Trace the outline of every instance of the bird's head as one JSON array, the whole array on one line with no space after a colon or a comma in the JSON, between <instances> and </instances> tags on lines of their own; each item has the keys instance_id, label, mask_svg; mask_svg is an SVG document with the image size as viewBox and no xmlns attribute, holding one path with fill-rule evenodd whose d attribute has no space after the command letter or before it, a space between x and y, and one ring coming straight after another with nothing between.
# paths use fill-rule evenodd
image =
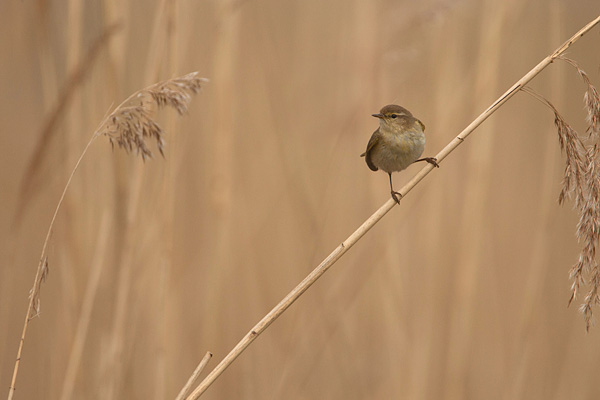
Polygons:
<instances>
[{"instance_id":1,"label":"bird's head","mask_svg":"<svg viewBox=\"0 0 600 400\"><path fill-rule=\"evenodd\" d=\"M371 115L380 120L380 127L385 130L391 129L391 130L395 131L399 129L405 129L414 123L415 119L410 111L401 106L392 104L393 105L387 105L382 108L379 113Z\"/></svg>"}]
</instances>

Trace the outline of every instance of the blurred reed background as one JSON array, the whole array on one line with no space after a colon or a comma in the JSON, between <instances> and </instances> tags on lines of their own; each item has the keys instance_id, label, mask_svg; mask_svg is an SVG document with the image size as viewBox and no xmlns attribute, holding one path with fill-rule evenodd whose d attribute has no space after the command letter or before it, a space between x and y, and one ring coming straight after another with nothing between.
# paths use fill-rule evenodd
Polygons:
<instances>
[{"instance_id":1,"label":"blurred reed background","mask_svg":"<svg viewBox=\"0 0 600 400\"><path fill-rule=\"evenodd\" d=\"M206 351L214 353L208 372L266 312L389 197L387 175L370 171L359 156L378 123L369 115L390 102L405 106L427 125L427 156L432 156L512 84L599 12L595 1L342 1L209 0L205 1L38 1L0 2L0 114L2 130L0 233L0 383L9 386L26 306L44 236L61 191L79 154L107 110L135 91L154 82L197 70L211 82L193 99L188 116L179 119L171 109L160 113L160 122L168 134L166 156L145 163L99 139L83 161L59 215L49 250L50 277L41 289L41 314L29 327L17 384L16 399L173 399ZM563 165L551 111L530 97L520 93L489 120L387 216L236 361L202 398L211 399L590 399L599 398L600 326L587 333L576 304L566 307L570 295L568 273L580 250L575 237L576 213L557 204ZM585 132L584 87L573 68L559 61L543 72L530 86L547 96L577 130ZM598 27L568 51L599 84ZM394 177L397 188L423 166L415 166ZM28 187L22 186L31 164L36 168ZM102 34L108 35L92 54L87 54ZM121 28L106 32L116 22ZM73 82L78 67L82 76Z\"/></svg>"}]
</instances>

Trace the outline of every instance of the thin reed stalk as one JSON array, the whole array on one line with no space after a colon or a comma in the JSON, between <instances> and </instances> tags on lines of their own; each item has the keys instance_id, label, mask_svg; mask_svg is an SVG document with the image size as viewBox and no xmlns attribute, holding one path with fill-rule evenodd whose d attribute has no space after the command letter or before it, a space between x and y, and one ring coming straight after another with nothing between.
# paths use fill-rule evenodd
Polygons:
<instances>
[{"instance_id":1,"label":"thin reed stalk","mask_svg":"<svg viewBox=\"0 0 600 400\"><path fill-rule=\"evenodd\" d=\"M186 383L177 396L175 400L184 400L186 395L188 394L192 387L192 386L208 363L212 357L212 352L207 352L194 371Z\"/></svg>"},{"instance_id":2,"label":"thin reed stalk","mask_svg":"<svg viewBox=\"0 0 600 400\"><path fill-rule=\"evenodd\" d=\"M96 133L93 134L76 163L69 177L58 202L51 220L42 249L42 254L37 268L33 286L29 294L29 302L17 354L9 391L8 400L12 400L16 387L16 381L20 364L21 356L29 322L32 319L40 313L40 295L41 285L45 280L49 272L48 263L48 258L46 252L50 237L52 233L54 224L57 216L73 177L80 165L83 158L87 153L88 149L97 137Z\"/></svg>"},{"instance_id":3,"label":"thin reed stalk","mask_svg":"<svg viewBox=\"0 0 600 400\"><path fill-rule=\"evenodd\" d=\"M391 198L383 205L343 242L337 247L301 282L290 292L243 337L225 357L187 398L187 400L198 399L208 388L243 351L283 313L339 259L398 203ZM570 46L600 22L600 15L580 30L552 53L545 58L518 81L481 114L436 155L439 164L455 149L482 123L543 70L566 51ZM427 163L400 191L402 197L406 195L432 171L433 165Z\"/></svg>"},{"instance_id":4,"label":"thin reed stalk","mask_svg":"<svg viewBox=\"0 0 600 400\"><path fill-rule=\"evenodd\" d=\"M14 395L23 347L30 320L40 314L40 297L41 285L49 274L47 249L57 216L73 178L89 148L96 139L101 136L106 136L112 145L116 144L128 152L135 152L141 155L143 160L153 155L146 141L154 139L159 152L163 155L164 137L163 129L153 120L153 112L155 107L161 108L169 106L177 110L180 115L186 112L192 94L198 93L202 84L205 80L197 76L197 72L154 84L134 93L124 101L102 120L86 145L72 170L54 211L43 245L42 250L33 285L30 291L28 305L8 395L8 400L12 399Z\"/></svg>"}]
</instances>

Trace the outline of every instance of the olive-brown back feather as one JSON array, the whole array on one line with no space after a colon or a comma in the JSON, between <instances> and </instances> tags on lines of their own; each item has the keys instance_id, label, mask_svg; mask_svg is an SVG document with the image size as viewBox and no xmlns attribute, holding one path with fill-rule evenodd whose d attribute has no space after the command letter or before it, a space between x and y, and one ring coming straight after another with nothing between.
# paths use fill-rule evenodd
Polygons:
<instances>
[{"instance_id":1,"label":"olive-brown back feather","mask_svg":"<svg viewBox=\"0 0 600 400\"><path fill-rule=\"evenodd\" d=\"M370 139L367 146L366 152L361 155L361 156L365 156L365 160L369 168L373 171L377 171L378 167L372 162L371 156L371 152L373 149L379 142L381 134L378 128L373 134Z\"/></svg>"}]
</instances>

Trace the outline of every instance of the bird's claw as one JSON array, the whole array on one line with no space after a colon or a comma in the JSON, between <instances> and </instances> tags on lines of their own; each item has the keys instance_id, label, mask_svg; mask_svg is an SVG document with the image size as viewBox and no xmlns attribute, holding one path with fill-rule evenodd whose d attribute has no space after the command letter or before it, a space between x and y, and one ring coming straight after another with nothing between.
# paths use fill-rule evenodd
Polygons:
<instances>
[{"instance_id":1,"label":"bird's claw","mask_svg":"<svg viewBox=\"0 0 600 400\"><path fill-rule=\"evenodd\" d=\"M437 162L437 158L433 157L428 157L423 159L428 163L432 164L434 167L439 168L439 164Z\"/></svg>"},{"instance_id":2,"label":"bird's claw","mask_svg":"<svg viewBox=\"0 0 600 400\"><path fill-rule=\"evenodd\" d=\"M392 197L397 204L400 204L400 200L402 199L403 195L401 193L394 191L392 191L391 194Z\"/></svg>"}]
</instances>

